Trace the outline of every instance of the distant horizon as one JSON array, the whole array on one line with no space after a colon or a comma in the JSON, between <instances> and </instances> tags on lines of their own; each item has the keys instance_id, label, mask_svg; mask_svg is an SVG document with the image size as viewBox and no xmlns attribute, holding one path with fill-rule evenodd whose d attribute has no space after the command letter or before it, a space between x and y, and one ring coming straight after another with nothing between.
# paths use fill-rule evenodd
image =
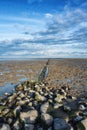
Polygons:
<instances>
[{"instance_id":1,"label":"distant horizon","mask_svg":"<svg viewBox=\"0 0 87 130\"><path fill-rule=\"evenodd\" d=\"M42 58L46 57L51 58L49 57L57 58L55 57L62 58L87 58L87 1L85 0L34 0L0 0L0 58L6 58L4 59L15 58L19 59L22 58L37 58Z\"/></svg>"},{"instance_id":2,"label":"distant horizon","mask_svg":"<svg viewBox=\"0 0 87 130\"><path fill-rule=\"evenodd\" d=\"M28 61L29 59L30 61L35 60L49 60L47 59L51 60L58 59L56 60L63 59L87 59L87 58L12 58L4 59L6 58L2 59L0 57L0 61L7 61L12 60L10 61L20 60L18 61L23 60L23 61L26 60Z\"/></svg>"}]
</instances>

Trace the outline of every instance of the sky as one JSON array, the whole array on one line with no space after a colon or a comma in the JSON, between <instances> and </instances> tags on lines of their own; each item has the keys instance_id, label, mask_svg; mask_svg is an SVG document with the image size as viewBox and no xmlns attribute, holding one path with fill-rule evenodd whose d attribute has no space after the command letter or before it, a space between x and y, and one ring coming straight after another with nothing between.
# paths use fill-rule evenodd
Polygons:
<instances>
[{"instance_id":1,"label":"sky","mask_svg":"<svg viewBox=\"0 0 87 130\"><path fill-rule=\"evenodd\" d=\"M29 58L87 58L87 0L0 0L0 59L10 59L8 58L14 59L19 58L17 59L24 58L22 59Z\"/></svg>"}]
</instances>

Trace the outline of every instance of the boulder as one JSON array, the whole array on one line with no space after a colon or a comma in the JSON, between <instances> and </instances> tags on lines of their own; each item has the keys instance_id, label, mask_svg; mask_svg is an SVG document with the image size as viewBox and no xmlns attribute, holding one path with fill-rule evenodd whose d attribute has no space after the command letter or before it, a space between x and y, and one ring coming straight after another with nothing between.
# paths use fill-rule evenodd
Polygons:
<instances>
[{"instance_id":1,"label":"boulder","mask_svg":"<svg viewBox=\"0 0 87 130\"><path fill-rule=\"evenodd\" d=\"M0 130L11 130L10 126L7 124L0 124Z\"/></svg>"},{"instance_id":2,"label":"boulder","mask_svg":"<svg viewBox=\"0 0 87 130\"><path fill-rule=\"evenodd\" d=\"M87 118L81 121L82 126L83 125L85 129L86 130L87 130Z\"/></svg>"},{"instance_id":3,"label":"boulder","mask_svg":"<svg viewBox=\"0 0 87 130\"><path fill-rule=\"evenodd\" d=\"M45 103L41 105L40 110L42 113L46 113L49 107L49 103L47 102L45 102Z\"/></svg>"},{"instance_id":4,"label":"boulder","mask_svg":"<svg viewBox=\"0 0 87 130\"><path fill-rule=\"evenodd\" d=\"M35 123L38 116L38 112L35 110L31 110L27 112L21 112L20 115L20 119L26 124L30 124L30 123L34 124Z\"/></svg>"},{"instance_id":5,"label":"boulder","mask_svg":"<svg viewBox=\"0 0 87 130\"><path fill-rule=\"evenodd\" d=\"M60 118L55 118L54 121L54 130L71 130L71 128L69 124L67 123L66 122L64 119Z\"/></svg>"},{"instance_id":6,"label":"boulder","mask_svg":"<svg viewBox=\"0 0 87 130\"><path fill-rule=\"evenodd\" d=\"M45 97L41 95L37 92L35 95L35 100L38 101L46 101L46 98Z\"/></svg>"},{"instance_id":7,"label":"boulder","mask_svg":"<svg viewBox=\"0 0 87 130\"><path fill-rule=\"evenodd\" d=\"M43 121L47 126L51 126L53 122L53 117L51 115L44 113L42 113L41 116L42 123Z\"/></svg>"},{"instance_id":8,"label":"boulder","mask_svg":"<svg viewBox=\"0 0 87 130\"><path fill-rule=\"evenodd\" d=\"M34 130L34 125L32 124L25 124L24 126L24 130Z\"/></svg>"}]
</instances>

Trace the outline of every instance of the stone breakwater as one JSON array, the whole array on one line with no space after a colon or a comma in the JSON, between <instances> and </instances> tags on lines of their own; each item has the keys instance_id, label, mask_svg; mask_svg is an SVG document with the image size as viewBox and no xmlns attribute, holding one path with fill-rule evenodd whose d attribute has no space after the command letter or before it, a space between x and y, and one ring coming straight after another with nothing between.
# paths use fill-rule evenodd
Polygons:
<instances>
[{"instance_id":1,"label":"stone breakwater","mask_svg":"<svg viewBox=\"0 0 87 130\"><path fill-rule=\"evenodd\" d=\"M63 85L60 89L54 88L49 87L46 82L44 82L26 81L17 86L15 91L13 94L5 93L6 97L0 99L0 130L87 130L87 99L85 98L80 98L72 97L68 92L68 88L64 86Z\"/></svg>"}]
</instances>

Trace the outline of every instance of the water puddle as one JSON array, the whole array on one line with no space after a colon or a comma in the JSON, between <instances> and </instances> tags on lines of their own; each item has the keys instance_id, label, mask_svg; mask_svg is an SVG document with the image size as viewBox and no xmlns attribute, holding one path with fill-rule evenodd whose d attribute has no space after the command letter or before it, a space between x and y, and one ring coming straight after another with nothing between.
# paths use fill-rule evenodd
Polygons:
<instances>
[{"instance_id":1,"label":"water puddle","mask_svg":"<svg viewBox=\"0 0 87 130\"><path fill-rule=\"evenodd\" d=\"M17 70L17 72L25 72L25 70Z\"/></svg>"},{"instance_id":2,"label":"water puddle","mask_svg":"<svg viewBox=\"0 0 87 130\"><path fill-rule=\"evenodd\" d=\"M13 93L14 90L15 92L15 86L16 88L17 84L13 84L12 82L8 82L3 85L5 86L0 86L0 96L4 96L5 93Z\"/></svg>"},{"instance_id":3,"label":"water puddle","mask_svg":"<svg viewBox=\"0 0 87 130\"><path fill-rule=\"evenodd\" d=\"M22 77L20 76L25 77L25 75L20 74L16 74L17 77Z\"/></svg>"}]
</instances>

